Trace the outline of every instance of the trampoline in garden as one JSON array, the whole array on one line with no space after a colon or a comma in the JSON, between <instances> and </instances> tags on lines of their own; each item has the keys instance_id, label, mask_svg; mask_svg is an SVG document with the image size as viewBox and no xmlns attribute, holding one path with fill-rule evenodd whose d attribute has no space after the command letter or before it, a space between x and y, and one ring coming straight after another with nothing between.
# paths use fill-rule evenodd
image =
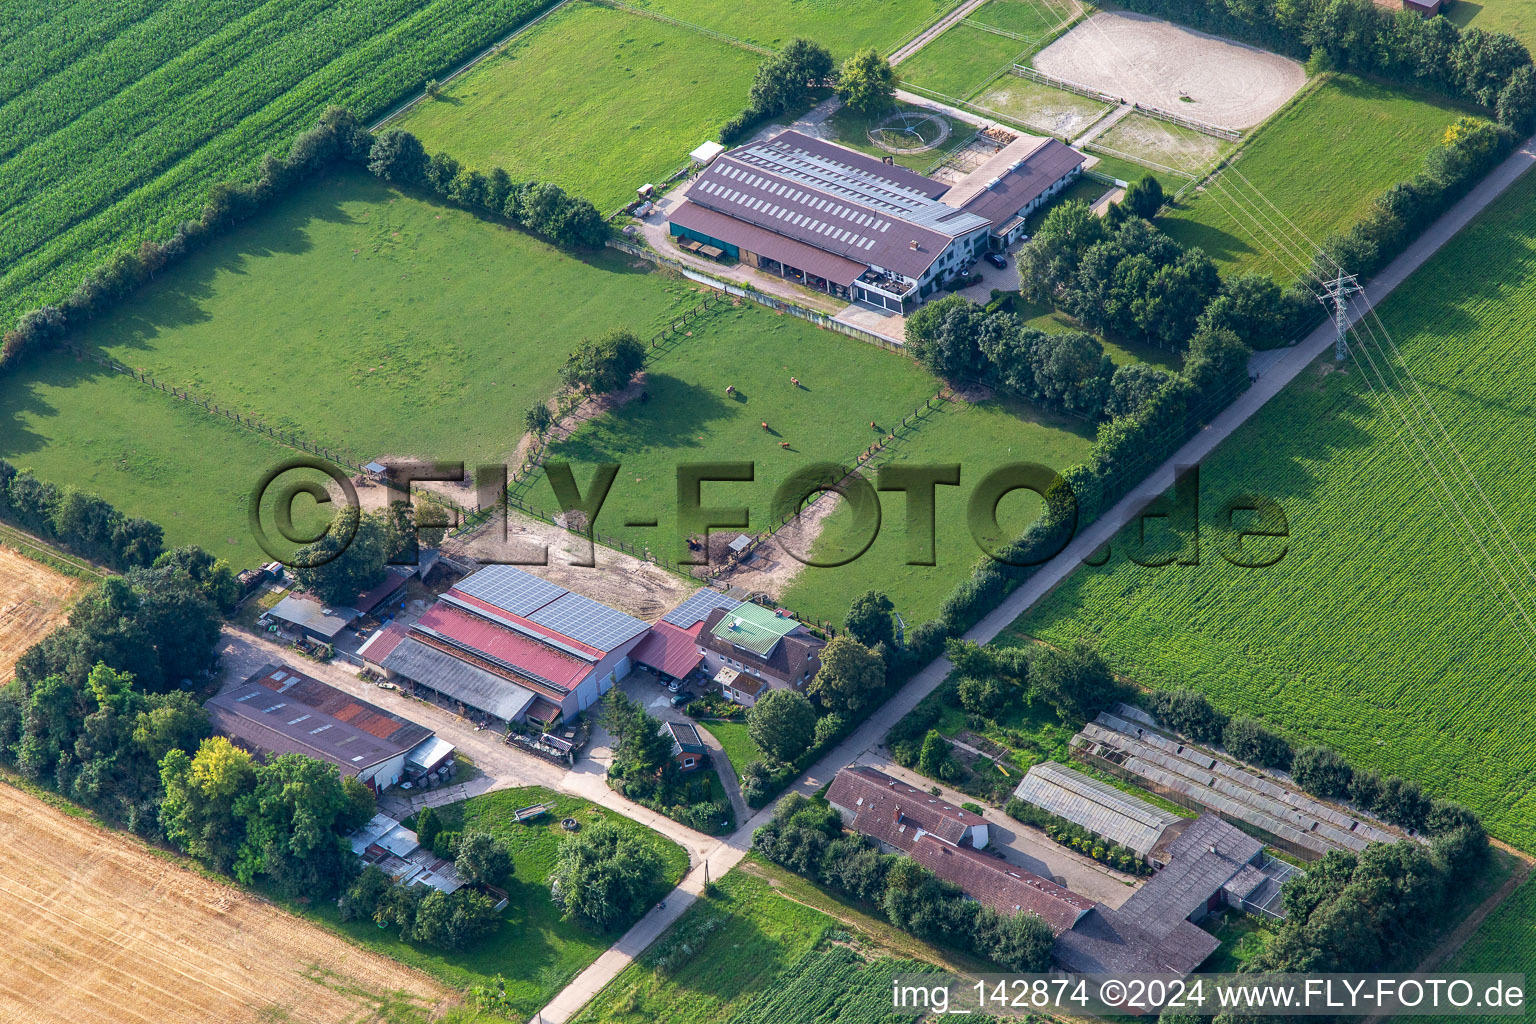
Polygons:
<instances>
[{"instance_id":1,"label":"trampoline in garden","mask_svg":"<svg viewBox=\"0 0 1536 1024\"><path fill-rule=\"evenodd\" d=\"M903 110L889 115L870 127L867 132L868 140L883 151L898 155L919 153L935 149L944 144L950 136L951 128L947 119L937 114L919 111Z\"/></svg>"}]
</instances>

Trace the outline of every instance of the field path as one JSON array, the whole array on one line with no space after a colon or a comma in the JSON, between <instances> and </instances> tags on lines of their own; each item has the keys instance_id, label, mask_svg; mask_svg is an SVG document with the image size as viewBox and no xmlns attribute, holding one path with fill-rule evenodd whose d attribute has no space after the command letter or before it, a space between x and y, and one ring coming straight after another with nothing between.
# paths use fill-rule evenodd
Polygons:
<instances>
[{"instance_id":1,"label":"field path","mask_svg":"<svg viewBox=\"0 0 1536 1024\"><path fill-rule=\"evenodd\" d=\"M967 17L976 9L984 4L988 0L968 0L912 39L895 50L887 59L893 67L913 55L957 22Z\"/></svg>"},{"instance_id":2,"label":"field path","mask_svg":"<svg viewBox=\"0 0 1536 1024\"><path fill-rule=\"evenodd\" d=\"M1116 504L964 635L964 639L986 644L1043 597L1173 483L1176 469L1200 462L1334 342L1333 325L1329 322L1292 348L1256 354L1250 367L1260 374L1258 382ZM534 1019L542 1024L564 1024L668 928L699 895L706 878L718 878L748 853L753 831L773 816L770 804L706 854L660 907L653 910L563 990ZM1380 302L1536 162L1536 139L1528 139L1373 279L1364 289L1373 305ZM923 668L834 749L825 754L785 792L812 796L840 770L868 753L883 756L883 739L890 728L944 681L953 666L943 656Z\"/></svg>"}]
</instances>

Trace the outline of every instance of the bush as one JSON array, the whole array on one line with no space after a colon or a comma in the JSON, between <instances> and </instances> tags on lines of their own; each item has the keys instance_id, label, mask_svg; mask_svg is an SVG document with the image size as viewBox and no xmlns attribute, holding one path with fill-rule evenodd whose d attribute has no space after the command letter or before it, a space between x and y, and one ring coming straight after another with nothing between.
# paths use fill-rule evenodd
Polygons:
<instances>
[{"instance_id":1,"label":"bush","mask_svg":"<svg viewBox=\"0 0 1536 1024\"><path fill-rule=\"evenodd\" d=\"M1326 798L1337 798L1345 796L1349 791L1353 771L1345 760L1332 749L1312 745L1297 752L1292 760L1291 773L1297 784L1314 795Z\"/></svg>"},{"instance_id":2,"label":"bush","mask_svg":"<svg viewBox=\"0 0 1536 1024\"><path fill-rule=\"evenodd\" d=\"M793 689L777 688L769 691L750 708L746 716L749 733L759 748L780 762L791 762L806 751L814 740L816 721L815 712L805 695Z\"/></svg>"},{"instance_id":3,"label":"bush","mask_svg":"<svg viewBox=\"0 0 1536 1024\"><path fill-rule=\"evenodd\" d=\"M1176 690L1155 690L1149 695L1148 703L1153 715L1167 727L1202 743L1219 743L1229 717L1216 710L1204 695L1194 690L1180 689Z\"/></svg>"},{"instance_id":4,"label":"bush","mask_svg":"<svg viewBox=\"0 0 1536 1024\"><path fill-rule=\"evenodd\" d=\"M1261 767L1288 768L1291 762L1291 751L1287 742L1255 719L1241 717L1231 719L1223 731L1223 746L1235 757Z\"/></svg>"}]
</instances>

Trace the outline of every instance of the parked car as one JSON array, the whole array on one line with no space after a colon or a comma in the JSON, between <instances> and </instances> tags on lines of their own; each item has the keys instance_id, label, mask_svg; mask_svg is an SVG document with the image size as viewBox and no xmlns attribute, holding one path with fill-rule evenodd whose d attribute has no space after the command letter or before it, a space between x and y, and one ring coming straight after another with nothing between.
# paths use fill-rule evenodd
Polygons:
<instances>
[{"instance_id":1,"label":"parked car","mask_svg":"<svg viewBox=\"0 0 1536 1024\"><path fill-rule=\"evenodd\" d=\"M681 708L692 702L695 698L691 693L685 692L679 692L670 699L670 705L674 708Z\"/></svg>"},{"instance_id":2,"label":"parked car","mask_svg":"<svg viewBox=\"0 0 1536 1024\"><path fill-rule=\"evenodd\" d=\"M987 262L1000 269L1006 269L1008 265L1006 257L999 253L989 251L983 255Z\"/></svg>"},{"instance_id":3,"label":"parked car","mask_svg":"<svg viewBox=\"0 0 1536 1024\"><path fill-rule=\"evenodd\" d=\"M674 680L667 684L667 689L672 693L676 694L681 690L681 686L679 682Z\"/></svg>"}]
</instances>

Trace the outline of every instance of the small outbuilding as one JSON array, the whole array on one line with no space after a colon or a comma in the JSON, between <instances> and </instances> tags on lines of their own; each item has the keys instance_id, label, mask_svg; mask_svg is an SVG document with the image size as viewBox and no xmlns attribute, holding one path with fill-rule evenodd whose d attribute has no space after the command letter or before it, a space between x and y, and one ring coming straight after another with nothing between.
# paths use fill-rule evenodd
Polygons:
<instances>
[{"instance_id":1,"label":"small outbuilding","mask_svg":"<svg viewBox=\"0 0 1536 1024\"><path fill-rule=\"evenodd\" d=\"M703 742L696 727L691 723L670 721L663 724L662 732L670 736L673 742L672 757L679 768L684 771L695 770L704 765L708 758L708 748Z\"/></svg>"},{"instance_id":2,"label":"small outbuilding","mask_svg":"<svg viewBox=\"0 0 1536 1024\"><path fill-rule=\"evenodd\" d=\"M289 594L267 612L266 616L285 629L323 643L334 643L337 636L361 616L357 609L349 606L329 605L308 594Z\"/></svg>"},{"instance_id":3,"label":"small outbuilding","mask_svg":"<svg viewBox=\"0 0 1536 1024\"><path fill-rule=\"evenodd\" d=\"M690 158L693 163L701 167L706 167L725 151L725 147L720 142L708 141L699 146L690 153Z\"/></svg>"},{"instance_id":4,"label":"small outbuilding","mask_svg":"<svg viewBox=\"0 0 1536 1024\"><path fill-rule=\"evenodd\" d=\"M1145 860L1167 831L1185 820L1178 815L1156 807L1135 796L1054 761L1047 761L1033 766L1015 789L1015 797L1132 851Z\"/></svg>"}]
</instances>

